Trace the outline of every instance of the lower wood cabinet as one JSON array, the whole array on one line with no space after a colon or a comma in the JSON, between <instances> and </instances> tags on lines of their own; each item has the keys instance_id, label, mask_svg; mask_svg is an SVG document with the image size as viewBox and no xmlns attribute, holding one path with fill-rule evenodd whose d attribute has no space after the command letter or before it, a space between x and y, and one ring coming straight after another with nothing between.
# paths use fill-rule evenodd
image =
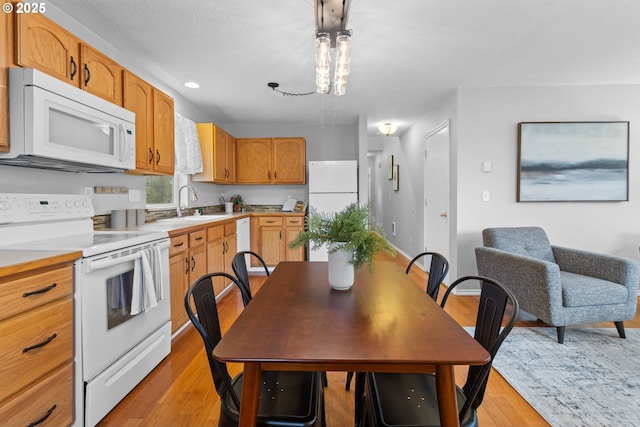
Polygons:
<instances>
[{"instance_id":1,"label":"lower wood cabinet","mask_svg":"<svg viewBox=\"0 0 640 427\"><path fill-rule=\"evenodd\" d=\"M252 250L260 254L268 266L275 267L280 261L303 261L305 258L305 252L303 247L292 250L288 248L288 243L296 237L300 231L304 230L304 218L303 214L296 215L292 214L266 214L264 215L254 215L251 220L251 246ZM260 266L253 258L251 266Z\"/></svg>"},{"instance_id":2,"label":"lower wood cabinet","mask_svg":"<svg viewBox=\"0 0 640 427\"><path fill-rule=\"evenodd\" d=\"M207 266L208 272L225 272L233 276L234 274L231 265L233 258L237 251L236 221L228 223L214 226L207 228ZM214 281L214 291L217 296L230 284L229 280L222 278L216 278Z\"/></svg>"},{"instance_id":3,"label":"lower wood cabinet","mask_svg":"<svg viewBox=\"0 0 640 427\"><path fill-rule=\"evenodd\" d=\"M54 259L44 267L4 276L0 273L0 359L2 363L0 369L0 425L31 425L70 426L74 420L74 361L73 322L74 305L73 300L73 271L72 260L63 261Z\"/></svg>"},{"instance_id":4,"label":"lower wood cabinet","mask_svg":"<svg viewBox=\"0 0 640 427\"><path fill-rule=\"evenodd\" d=\"M206 241L206 231L203 227L203 229L175 236L172 236L169 252L170 288L172 333L179 329L189 320L184 306L184 297L188 288L194 280L207 272Z\"/></svg>"}]
</instances>

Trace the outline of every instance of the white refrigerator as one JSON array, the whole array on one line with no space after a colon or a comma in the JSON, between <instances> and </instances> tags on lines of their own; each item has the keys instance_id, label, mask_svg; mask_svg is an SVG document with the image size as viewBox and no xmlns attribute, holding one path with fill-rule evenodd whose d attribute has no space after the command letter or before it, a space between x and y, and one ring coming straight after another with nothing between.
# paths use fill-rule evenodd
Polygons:
<instances>
[{"instance_id":1,"label":"white refrigerator","mask_svg":"<svg viewBox=\"0 0 640 427\"><path fill-rule=\"evenodd\" d=\"M350 204L358 201L358 182L357 161L310 161L308 165L309 175L309 208L321 212L334 213L340 211ZM308 259L311 261L328 261L328 256L327 248L323 247L312 251L310 246Z\"/></svg>"}]
</instances>

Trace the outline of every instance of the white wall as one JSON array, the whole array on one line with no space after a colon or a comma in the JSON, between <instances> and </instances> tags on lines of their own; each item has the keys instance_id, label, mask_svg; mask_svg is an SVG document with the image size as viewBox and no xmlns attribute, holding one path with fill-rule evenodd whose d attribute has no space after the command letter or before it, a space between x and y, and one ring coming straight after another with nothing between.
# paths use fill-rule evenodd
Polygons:
<instances>
[{"instance_id":1,"label":"white wall","mask_svg":"<svg viewBox=\"0 0 640 427\"><path fill-rule=\"evenodd\" d=\"M537 225L545 229L552 243L638 259L640 240L640 199L638 195L640 176L640 130L636 125L640 116L640 85L635 85L615 86L531 87L495 88L462 88L458 90L459 119L457 128L458 206L457 214L459 274L476 273L474 247L482 245L481 230L487 227ZM517 123L524 121L603 121L630 120L629 202L516 203L517 159ZM484 174L481 170L481 161L492 161L493 172ZM491 201L484 203L481 197L482 190L490 190Z\"/></svg>"},{"instance_id":2,"label":"white wall","mask_svg":"<svg viewBox=\"0 0 640 427\"><path fill-rule=\"evenodd\" d=\"M373 145L383 149L376 157L373 171L376 183L375 210L378 222L382 225L389 240L403 254L410 257L424 251L424 165L425 136L434 128L447 119L451 119L450 132L452 154L455 147L456 98L452 95L437 105L400 136L376 137ZM451 165L451 214L452 234L450 268L449 278L454 277L456 273L455 240L455 165ZM399 165L399 191L392 191L392 180L387 179L387 158L390 154L394 156L394 164ZM391 224L394 220L396 224L396 236L391 235Z\"/></svg>"},{"instance_id":3,"label":"white wall","mask_svg":"<svg viewBox=\"0 0 640 427\"><path fill-rule=\"evenodd\" d=\"M637 194L640 181L640 130L634 125L640 114L640 85L588 86L463 88L430 110L408 130L397 138L387 138L382 152L377 155L373 169L377 183L375 211L391 242L404 253L412 255L423 250L423 166L424 136L442 121L450 119L451 159L451 244L449 281L467 274L476 274L474 247L482 245L481 230L487 227L533 225L541 226L546 230L552 243L638 259L640 240L640 199ZM517 123L523 121L591 121L630 120L629 202L516 203L517 149ZM391 154L400 166L400 192L394 192L386 175L386 157ZM490 161L494 170L490 173L482 173L482 161ZM490 190L491 202L482 202L482 190ZM397 222L397 236L390 235L392 220Z\"/></svg>"}]
</instances>

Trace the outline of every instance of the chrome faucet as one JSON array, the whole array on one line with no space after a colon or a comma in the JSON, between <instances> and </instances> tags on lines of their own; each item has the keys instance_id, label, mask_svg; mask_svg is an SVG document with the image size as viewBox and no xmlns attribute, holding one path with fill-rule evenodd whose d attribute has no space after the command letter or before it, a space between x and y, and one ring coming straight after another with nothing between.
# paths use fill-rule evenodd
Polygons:
<instances>
[{"instance_id":1,"label":"chrome faucet","mask_svg":"<svg viewBox=\"0 0 640 427\"><path fill-rule=\"evenodd\" d=\"M178 191L178 197L177 216L180 217L182 216L182 210L186 208L187 207L187 203L182 203L181 198L181 191L183 188L187 188L191 190L192 194L192 201L197 201L198 199L197 195L194 189L191 185L187 184L182 186L181 186Z\"/></svg>"}]
</instances>

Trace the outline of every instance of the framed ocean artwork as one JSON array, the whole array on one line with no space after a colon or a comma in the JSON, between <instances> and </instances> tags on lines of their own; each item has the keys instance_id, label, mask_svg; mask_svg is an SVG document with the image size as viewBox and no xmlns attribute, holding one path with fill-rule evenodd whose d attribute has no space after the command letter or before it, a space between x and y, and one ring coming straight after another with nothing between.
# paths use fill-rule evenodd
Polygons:
<instances>
[{"instance_id":1,"label":"framed ocean artwork","mask_svg":"<svg viewBox=\"0 0 640 427\"><path fill-rule=\"evenodd\" d=\"M610 122L522 122L518 124L518 169L517 202L573 202L596 201L628 201L629 121L612 121Z\"/></svg>"}]
</instances>

